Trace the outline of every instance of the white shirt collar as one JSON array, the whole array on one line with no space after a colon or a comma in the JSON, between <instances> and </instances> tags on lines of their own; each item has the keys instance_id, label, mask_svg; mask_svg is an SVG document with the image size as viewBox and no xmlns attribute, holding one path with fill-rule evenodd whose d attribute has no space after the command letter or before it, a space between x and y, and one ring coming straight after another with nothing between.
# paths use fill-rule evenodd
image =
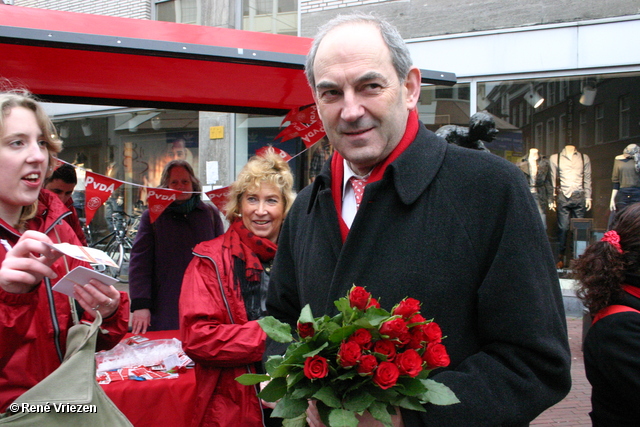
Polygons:
<instances>
[{"instance_id":1,"label":"white shirt collar","mask_svg":"<svg viewBox=\"0 0 640 427\"><path fill-rule=\"evenodd\" d=\"M347 161L343 158L343 166L344 172L342 193L343 195L343 201L346 193L347 193L346 188L349 183L349 179L353 176L359 179L366 179L370 176L373 169L363 176L356 174L350 167Z\"/></svg>"}]
</instances>

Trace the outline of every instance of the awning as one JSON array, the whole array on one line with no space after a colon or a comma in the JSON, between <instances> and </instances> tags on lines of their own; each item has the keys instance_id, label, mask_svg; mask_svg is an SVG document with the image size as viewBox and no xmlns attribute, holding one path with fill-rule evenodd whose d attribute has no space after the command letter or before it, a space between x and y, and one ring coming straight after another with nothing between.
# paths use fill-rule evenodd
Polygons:
<instances>
[{"instance_id":1,"label":"awning","mask_svg":"<svg viewBox=\"0 0 640 427\"><path fill-rule=\"evenodd\" d=\"M312 39L222 28L93 15L5 5L0 5L0 77L25 86L43 99L54 102L180 109L188 109L261 114L283 114L293 108L312 103L312 97L303 72L304 60ZM423 82L451 85L455 83L455 74L423 69Z\"/></svg>"}]
</instances>

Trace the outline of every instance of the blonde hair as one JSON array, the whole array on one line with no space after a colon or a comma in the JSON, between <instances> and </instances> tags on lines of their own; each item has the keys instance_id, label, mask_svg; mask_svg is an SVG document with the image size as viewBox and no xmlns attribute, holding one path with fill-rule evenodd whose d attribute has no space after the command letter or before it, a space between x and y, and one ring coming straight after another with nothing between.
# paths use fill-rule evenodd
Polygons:
<instances>
[{"instance_id":1,"label":"blonde hair","mask_svg":"<svg viewBox=\"0 0 640 427\"><path fill-rule=\"evenodd\" d=\"M271 147L265 153L259 156L255 156L250 159L240 172L235 182L231 184L225 209L227 219L232 222L239 217L240 211L241 199L245 192L259 189L262 183L266 183L271 184L280 189L284 200L284 216L286 216L295 198L295 194L293 191L293 177L288 163L281 158Z\"/></svg>"},{"instance_id":2,"label":"blonde hair","mask_svg":"<svg viewBox=\"0 0 640 427\"><path fill-rule=\"evenodd\" d=\"M48 163L47 178L51 175L53 166L57 158L57 154L62 150L62 142L59 138L55 127L35 96L25 89L12 89L0 93L0 134L4 133L4 120L14 107L22 107L32 111L35 115L37 123L43 135L43 139L46 143L47 149L49 154L48 159ZM24 206L18 224L18 229L22 228L28 219L32 218L36 215L38 201L36 200L32 205Z\"/></svg>"}]
</instances>

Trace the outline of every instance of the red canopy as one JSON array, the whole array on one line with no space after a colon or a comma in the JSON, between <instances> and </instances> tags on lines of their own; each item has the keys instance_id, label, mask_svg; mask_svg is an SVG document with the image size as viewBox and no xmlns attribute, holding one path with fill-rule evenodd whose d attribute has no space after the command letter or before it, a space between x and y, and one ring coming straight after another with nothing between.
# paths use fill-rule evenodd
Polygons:
<instances>
[{"instance_id":1,"label":"red canopy","mask_svg":"<svg viewBox=\"0 0 640 427\"><path fill-rule=\"evenodd\" d=\"M283 115L290 110L314 102L303 72L305 56L311 44L311 38L296 37L213 27L65 12L0 4L0 76L23 85L42 98L54 102L101 104L123 106L205 110ZM455 74L423 70L423 82L453 85L455 81Z\"/></svg>"}]
</instances>

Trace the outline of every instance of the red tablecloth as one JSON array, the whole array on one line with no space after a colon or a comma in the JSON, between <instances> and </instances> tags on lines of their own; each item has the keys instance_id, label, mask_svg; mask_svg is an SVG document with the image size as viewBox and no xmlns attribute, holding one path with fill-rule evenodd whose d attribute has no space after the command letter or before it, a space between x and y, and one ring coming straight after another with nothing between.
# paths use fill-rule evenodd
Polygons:
<instances>
[{"instance_id":1,"label":"red tablecloth","mask_svg":"<svg viewBox=\"0 0 640 427\"><path fill-rule=\"evenodd\" d=\"M188 426L193 412L196 383L194 370L190 369L185 373L180 375L178 379L170 379L139 381L130 380L118 381L103 385L104 391L135 427L155 427L159 425L167 425L173 427ZM179 338L179 331L152 331L143 335L151 340L171 338ZM129 333L126 337L132 336Z\"/></svg>"}]
</instances>

